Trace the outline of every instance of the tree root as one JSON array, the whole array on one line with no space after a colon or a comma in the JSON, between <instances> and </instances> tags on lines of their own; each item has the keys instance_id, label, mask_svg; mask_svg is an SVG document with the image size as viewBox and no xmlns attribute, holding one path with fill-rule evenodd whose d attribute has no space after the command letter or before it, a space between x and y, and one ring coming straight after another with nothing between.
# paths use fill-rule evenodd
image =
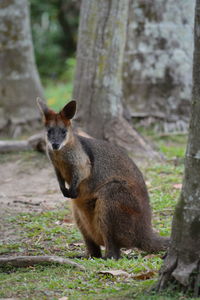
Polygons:
<instances>
[{"instance_id":1,"label":"tree root","mask_svg":"<svg viewBox=\"0 0 200 300\"><path fill-rule=\"evenodd\" d=\"M165 259L165 262L162 268L161 267L160 275L161 273L159 280L154 289L155 291L159 292L165 289L167 286L170 280L171 275L175 268L176 268L177 264L177 257L173 256L170 256L170 259L168 255L167 255Z\"/></svg>"},{"instance_id":2,"label":"tree root","mask_svg":"<svg viewBox=\"0 0 200 300\"><path fill-rule=\"evenodd\" d=\"M33 266L33 265L45 263L53 263L69 265L73 267L77 268L80 270L85 271L85 267L84 267L81 265L68 259L57 256L9 256L7 257L0 257L0 267L6 266L25 267Z\"/></svg>"},{"instance_id":3,"label":"tree root","mask_svg":"<svg viewBox=\"0 0 200 300\"><path fill-rule=\"evenodd\" d=\"M198 297L200 294L200 262L197 269L197 275L195 279L196 279L194 283L194 297Z\"/></svg>"},{"instance_id":4,"label":"tree root","mask_svg":"<svg viewBox=\"0 0 200 300\"><path fill-rule=\"evenodd\" d=\"M163 267L161 269L160 273L160 277L157 283L153 288L154 291L159 292L160 292L168 288L170 288L170 290L174 289L183 291L186 294L192 293L194 297L198 297L200 294L200 261L196 261L192 263L185 264L181 259L176 256L170 255L168 255L165 260Z\"/></svg>"},{"instance_id":5,"label":"tree root","mask_svg":"<svg viewBox=\"0 0 200 300\"><path fill-rule=\"evenodd\" d=\"M141 160L149 161L152 160L161 161L165 158L158 152L157 152L153 145L148 141L137 132L124 118L112 118L111 120L104 125L104 133L105 139L122 147L126 149L130 154L133 153L134 158L138 158L139 162Z\"/></svg>"}]
</instances>

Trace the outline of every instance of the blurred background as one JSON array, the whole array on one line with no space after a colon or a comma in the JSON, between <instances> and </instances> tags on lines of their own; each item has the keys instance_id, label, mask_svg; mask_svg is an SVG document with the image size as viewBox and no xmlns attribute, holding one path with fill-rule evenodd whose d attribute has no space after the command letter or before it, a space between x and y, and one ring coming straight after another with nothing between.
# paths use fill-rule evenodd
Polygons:
<instances>
[{"instance_id":1,"label":"blurred background","mask_svg":"<svg viewBox=\"0 0 200 300\"><path fill-rule=\"evenodd\" d=\"M45 94L48 101L48 104L57 109L57 102L60 101L64 104L66 100L71 98L72 90L72 85L74 74L76 59L75 60L77 40L80 6L80 1L76 0L52 0L48 1L30 0L31 25L36 62L43 86L45 87Z\"/></svg>"},{"instance_id":2,"label":"blurred background","mask_svg":"<svg viewBox=\"0 0 200 300\"><path fill-rule=\"evenodd\" d=\"M149 114L148 122L153 122L152 118L166 119L165 130L184 130L188 120L190 98L191 94L192 72L193 38L194 1L160 1L137 1L130 1L126 50L124 60L124 76L123 85L125 98L135 117L136 122ZM31 10L31 24L36 61L49 104L55 107L58 100L64 102L71 97L74 72L76 61L75 57L77 41L80 6L81 1L71 0L46 1L30 0Z\"/></svg>"},{"instance_id":3,"label":"blurred background","mask_svg":"<svg viewBox=\"0 0 200 300\"><path fill-rule=\"evenodd\" d=\"M22 127L29 131L35 127L33 120L36 113L34 100L27 102L27 97L34 99L38 95L46 99L48 104L53 108L57 110L72 98L73 85L76 63L76 52L78 36L78 30L81 2L77 0L30 0L14 1L12 7L4 0L0 3L1 15L0 44L2 42L1 57L0 112L0 135L18 137L23 131ZM186 132L189 118L192 78L193 35L194 15L194 0L179 0L175 2L171 0L130 0L128 17L126 43L123 66L123 78L122 82L124 114L127 119L132 121L135 127L150 128L159 132ZM27 80L27 69L34 73L34 83ZM24 83L16 82L15 77L26 73ZM25 115L27 120L22 121ZM35 74L39 71L39 77ZM31 52L34 47L34 54Z\"/></svg>"}]
</instances>

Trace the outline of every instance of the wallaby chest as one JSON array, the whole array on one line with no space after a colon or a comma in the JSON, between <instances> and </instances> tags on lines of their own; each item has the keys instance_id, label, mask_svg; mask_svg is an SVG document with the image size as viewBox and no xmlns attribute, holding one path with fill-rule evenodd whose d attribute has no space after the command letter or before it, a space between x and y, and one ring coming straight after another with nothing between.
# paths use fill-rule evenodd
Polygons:
<instances>
[{"instance_id":1,"label":"wallaby chest","mask_svg":"<svg viewBox=\"0 0 200 300\"><path fill-rule=\"evenodd\" d=\"M58 151L49 151L49 155L54 167L58 169L65 181L69 184L70 184L73 176L76 175L78 178L79 183L81 183L84 179L89 177L91 170L91 165L90 161L88 157L84 152L83 150L76 146L77 147L64 147L62 150Z\"/></svg>"},{"instance_id":2,"label":"wallaby chest","mask_svg":"<svg viewBox=\"0 0 200 300\"><path fill-rule=\"evenodd\" d=\"M58 169L62 176L68 184L70 184L72 176L72 166L70 162L66 160L61 153L53 153L49 155L51 156L50 157L52 162L55 168Z\"/></svg>"}]
</instances>

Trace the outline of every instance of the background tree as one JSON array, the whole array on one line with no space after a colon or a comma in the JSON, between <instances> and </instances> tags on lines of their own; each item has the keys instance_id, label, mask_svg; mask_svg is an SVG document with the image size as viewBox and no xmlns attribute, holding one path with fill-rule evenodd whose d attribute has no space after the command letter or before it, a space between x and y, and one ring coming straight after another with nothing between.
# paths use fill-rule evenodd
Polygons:
<instances>
[{"instance_id":1,"label":"background tree","mask_svg":"<svg viewBox=\"0 0 200 300\"><path fill-rule=\"evenodd\" d=\"M193 63L193 83L192 104L191 119L190 123L188 143L185 158L185 172L182 190L180 198L174 214L172 229L171 244L163 266L161 270L161 274L157 289L162 290L172 282L177 286L178 285L184 291L192 291L196 297L200 294L200 149L200 94L200 0L196 0L195 17L195 36L194 40L195 44Z\"/></svg>"},{"instance_id":2,"label":"background tree","mask_svg":"<svg viewBox=\"0 0 200 300\"><path fill-rule=\"evenodd\" d=\"M79 107L76 122L82 126L90 134L97 138L104 139L114 142L124 147L133 152L135 156L150 158L156 157L156 153L151 147L130 125L123 117L122 94L122 70L125 44L129 0L121 0L117 1L113 0L96 0L92 1L88 0L82 0L77 55L77 65L76 76L74 86L74 98L78 100Z\"/></svg>"},{"instance_id":3,"label":"background tree","mask_svg":"<svg viewBox=\"0 0 200 300\"><path fill-rule=\"evenodd\" d=\"M3 0L0 3L0 16L1 20L0 27L0 60L1 64L0 73L0 131L8 132L15 136L21 133L21 128L32 129L38 125L39 113L36 107L35 102L36 96L43 96L43 93L35 63L30 30L28 4L26 0L15 0L11 1Z\"/></svg>"},{"instance_id":4,"label":"background tree","mask_svg":"<svg viewBox=\"0 0 200 300\"><path fill-rule=\"evenodd\" d=\"M127 39L124 60L124 74L123 83L124 97L128 106L136 116L140 115L148 118L154 116L154 121L162 120L162 128L166 131L178 131L185 130L189 121L189 115L192 84L192 69L194 10L195 0L179 0L175 1L171 0L130 0L128 28Z\"/></svg>"}]
</instances>

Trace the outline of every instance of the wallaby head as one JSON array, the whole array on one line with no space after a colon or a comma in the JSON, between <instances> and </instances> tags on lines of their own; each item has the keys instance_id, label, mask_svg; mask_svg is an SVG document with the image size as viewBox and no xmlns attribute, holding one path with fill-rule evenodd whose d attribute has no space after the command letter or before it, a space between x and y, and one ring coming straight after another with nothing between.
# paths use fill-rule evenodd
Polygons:
<instances>
[{"instance_id":1,"label":"wallaby head","mask_svg":"<svg viewBox=\"0 0 200 300\"><path fill-rule=\"evenodd\" d=\"M51 150L57 151L59 150L68 143L71 129L71 122L70 120L74 117L76 110L76 101L72 101L65 105L63 109L58 113L57 113L50 109L48 107L40 98L37 98L37 103L43 115L47 134L47 138L48 146L49 146Z\"/></svg>"}]
</instances>

